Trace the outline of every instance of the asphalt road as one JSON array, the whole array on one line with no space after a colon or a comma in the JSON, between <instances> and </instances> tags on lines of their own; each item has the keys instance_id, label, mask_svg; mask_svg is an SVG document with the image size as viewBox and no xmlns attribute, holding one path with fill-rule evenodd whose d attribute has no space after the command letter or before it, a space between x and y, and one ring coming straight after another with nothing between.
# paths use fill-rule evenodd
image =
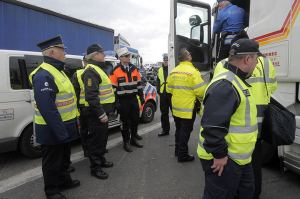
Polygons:
<instances>
[{"instance_id":1,"label":"asphalt road","mask_svg":"<svg viewBox=\"0 0 300 199\"><path fill-rule=\"evenodd\" d=\"M81 186L75 189L64 191L64 193L68 198L81 199L81 198L88 199L98 198L105 199L166 199L182 198L187 199L201 198L204 186L204 178L202 169L200 163L197 159L193 162L189 163L178 163L174 155L174 125L172 122L172 134L166 137L157 137L158 132L162 129L158 128L159 114L157 114L153 123L139 126L144 134L143 139L144 149L133 148L134 153L127 153L122 149L122 145L118 144L111 148L106 156L107 159L114 162L114 167L109 169L105 169L109 174L109 179L105 180L99 180L90 176L88 159L79 159L74 164L76 171L72 174L73 178L81 180ZM276 165L272 165L263 169L263 188L262 199L300 199L300 176L290 172L283 174L280 173L279 169ZM13 176L20 180L20 175L26 171L40 166L40 159L34 160L29 160L16 153L8 153L0 156L1 169L0 174L1 178L0 185L5 186ZM45 198L43 190L43 181L41 177L29 179L24 184L7 191L0 193L0 199L22 199L27 198L38 199ZM197 141L199 125L199 121L197 119L189 144L191 153L196 154ZM114 130L109 138L112 142L120 137L119 130ZM73 152L79 154L81 149L79 145L74 143ZM151 130L154 125L156 127Z\"/></svg>"}]
</instances>

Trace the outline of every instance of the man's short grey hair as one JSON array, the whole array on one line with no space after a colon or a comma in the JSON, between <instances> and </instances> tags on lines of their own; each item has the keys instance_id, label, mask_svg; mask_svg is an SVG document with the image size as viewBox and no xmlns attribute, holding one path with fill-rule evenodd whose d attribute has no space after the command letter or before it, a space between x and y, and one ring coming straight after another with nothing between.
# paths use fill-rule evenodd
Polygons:
<instances>
[{"instance_id":1,"label":"man's short grey hair","mask_svg":"<svg viewBox=\"0 0 300 199\"><path fill-rule=\"evenodd\" d=\"M229 62L237 60L241 60L245 58L247 55L248 54L244 54L242 55L230 55L228 59Z\"/></svg>"},{"instance_id":2,"label":"man's short grey hair","mask_svg":"<svg viewBox=\"0 0 300 199\"><path fill-rule=\"evenodd\" d=\"M93 53L86 55L86 59L89 60L95 59L93 58L100 52L93 52Z\"/></svg>"},{"instance_id":3,"label":"man's short grey hair","mask_svg":"<svg viewBox=\"0 0 300 199\"><path fill-rule=\"evenodd\" d=\"M49 56L51 51L52 51L52 48L49 48L47 49L42 52L43 57L44 56Z\"/></svg>"}]
</instances>

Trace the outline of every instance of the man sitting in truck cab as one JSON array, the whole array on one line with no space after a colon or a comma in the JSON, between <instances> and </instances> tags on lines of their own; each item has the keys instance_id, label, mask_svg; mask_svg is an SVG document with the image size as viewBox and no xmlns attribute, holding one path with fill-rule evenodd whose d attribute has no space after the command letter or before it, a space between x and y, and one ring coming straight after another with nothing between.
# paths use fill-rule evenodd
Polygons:
<instances>
[{"instance_id":1,"label":"man sitting in truck cab","mask_svg":"<svg viewBox=\"0 0 300 199\"><path fill-rule=\"evenodd\" d=\"M213 31L214 34L221 34L221 39L219 42L219 46L217 50L217 62L223 59L228 57L228 55L231 44L233 38L242 31L245 26L246 17L245 11L241 8L231 3L230 0L217 0L218 4L218 12L217 17L214 24Z\"/></svg>"}]
</instances>

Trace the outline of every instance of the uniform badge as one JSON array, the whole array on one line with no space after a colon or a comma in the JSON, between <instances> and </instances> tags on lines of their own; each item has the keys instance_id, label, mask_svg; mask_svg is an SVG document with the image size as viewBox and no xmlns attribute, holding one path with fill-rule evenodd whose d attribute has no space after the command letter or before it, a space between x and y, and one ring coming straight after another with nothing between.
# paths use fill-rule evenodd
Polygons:
<instances>
[{"instance_id":1,"label":"uniform badge","mask_svg":"<svg viewBox=\"0 0 300 199\"><path fill-rule=\"evenodd\" d=\"M88 86L91 87L92 85L92 79L90 77L88 80Z\"/></svg>"},{"instance_id":2,"label":"uniform badge","mask_svg":"<svg viewBox=\"0 0 300 199\"><path fill-rule=\"evenodd\" d=\"M48 84L50 83L46 82L45 81L44 86L48 87L50 85Z\"/></svg>"},{"instance_id":3,"label":"uniform badge","mask_svg":"<svg viewBox=\"0 0 300 199\"><path fill-rule=\"evenodd\" d=\"M246 89L244 90L243 91L244 95L247 97L251 96L249 91L250 90Z\"/></svg>"}]
</instances>

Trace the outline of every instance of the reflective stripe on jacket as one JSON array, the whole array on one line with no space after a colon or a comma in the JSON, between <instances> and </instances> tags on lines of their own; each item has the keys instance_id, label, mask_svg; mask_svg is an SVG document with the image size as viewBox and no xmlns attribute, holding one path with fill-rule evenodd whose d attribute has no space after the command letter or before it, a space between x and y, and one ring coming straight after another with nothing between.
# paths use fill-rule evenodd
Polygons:
<instances>
[{"instance_id":1,"label":"reflective stripe on jacket","mask_svg":"<svg viewBox=\"0 0 300 199\"><path fill-rule=\"evenodd\" d=\"M99 85L99 92L98 97L99 95L100 104L110 104L115 102L115 96L111 82L111 81L104 71L100 68L95 65L91 64L88 64L85 69L92 68L96 71L101 78L101 82ZM80 85L80 90L82 91L81 98L82 103L86 106L89 106L88 102L85 99L84 83L83 82L81 78L81 82L78 81Z\"/></svg>"},{"instance_id":2,"label":"reflective stripe on jacket","mask_svg":"<svg viewBox=\"0 0 300 199\"><path fill-rule=\"evenodd\" d=\"M234 87L238 92L240 99L240 103L238 107L231 117L228 133L225 137L226 142L228 145L228 156L239 165L243 165L247 164L251 162L251 156L254 149L257 138L258 129L257 128L257 120L256 116L257 114L255 102L254 97L249 88L240 78L230 71L224 68L220 68L219 74L213 77L211 82L208 87L208 88L215 82L224 79L232 83ZM199 141L197 151L199 158L203 159L210 160L214 158L211 153L207 153L203 146L205 140L201 133L203 129L202 126L200 130Z\"/></svg>"},{"instance_id":3,"label":"reflective stripe on jacket","mask_svg":"<svg viewBox=\"0 0 300 199\"><path fill-rule=\"evenodd\" d=\"M113 85L116 89L116 94L119 96L132 96L140 94L143 95L143 88L141 84L141 78L140 74L137 69L137 68L132 65L130 71L128 72L123 69L121 65L120 65L115 68L113 72L110 76L110 79Z\"/></svg>"},{"instance_id":4,"label":"reflective stripe on jacket","mask_svg":"<svg viewBox=\"0 0 300 199\"><path fill-rule=\"evenodd\" d=\"M30 74L29 79L32 84L33 77L38 71L41 68L49 72L54 78L55 83L59 91L56 95L55 103L62 119L62 121L68 121L73 119L76 118L78 112L76 104L76 96L74 88L71 82L67 76L63 71L59 71L54 67L44 62ZM34 101L35 115L35 123L45 125L46 123L38 108L37 107L35 102Z\"/></svg>"},{"instance_id":5,"label":"reflective stripe on jacket","mask_svg":"<svg viewBox=\"0 0 300 199\"><path fill-rule=\"evenodd\" d=\"M164 77L164 72L163 67L161 67L158 69L158 73L157 76L159 79L159 84L160 82L159 89L159 93L163 93L167 85L167 83Z\"/></svg>"},{"instance_id":6,"label":"reflective stripe on jacket","mask_svg":"<svg viewBox=\"0 0 300 199\"><path fill-rule=\"evenodd\" d=\"M168 84L167 85L167 92L172 94L172 109L173 115L180 118L191 119L193 114L193 111L195 104L197 98L201 102L204 95L205 89L207 85L203 80L199 71L195 68L191 62L186 61L182 62L176 67L173 70L170 74L167 79Z\"/></svg>"},{"instance_id":7,"label":"reflective stripe on jacket","mask_svg":"<svg viewBox=\"0 0 300 199\"><path fill-rule=\"evenodd\" d=\"M77 79L78 83L80 87L80 93L79 104L81 105L85 105L85 101L86 103L85 99L84 84L82 80L82 75L84 71L84 69L80 69L76 71Z\"/></svg>"},{"instance_id":8,"label":"reflective stripe on jacket","mask_svg":"<svg viewBox=\"0 0 300 199\"><path fill-rule=\"evenodd\" d=\"M268 105L270 101L271 96L277 88L276 74L275 69L272 62L267 58L263 58L262 56L258 58L258 63L252 74L250 78L246 80L252 87L250 89L252 93L255 97L255 101L257 106L257 116L259 128L259 133L261 133L262 122L264 117L264 112Z\"/></svg>"}]
</instances>

